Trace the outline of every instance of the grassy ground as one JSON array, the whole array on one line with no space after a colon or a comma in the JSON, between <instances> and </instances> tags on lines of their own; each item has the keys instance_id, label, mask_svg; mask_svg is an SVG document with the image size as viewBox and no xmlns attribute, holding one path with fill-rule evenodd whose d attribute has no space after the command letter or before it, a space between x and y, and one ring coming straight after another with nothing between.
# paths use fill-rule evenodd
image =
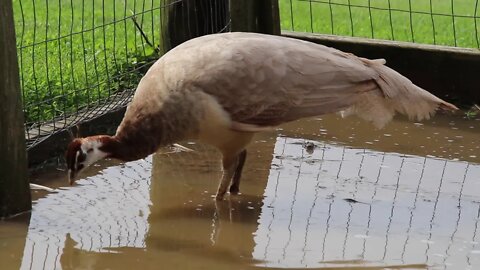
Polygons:
<instances>
[{"instance_id":1,"label":"grassy ground","mask_svg":"<svg viewBox=\"0 0 480 270\"><path fill-rule=\"evenodd\" d=\"M310 0L280 0L281 23L283 29L305 32L311 32L382 39L464 47L479 48L480 18L475 19L471 17L480 15L480 6L477 0Z\"/></svg>"},{"instance_id":2,"label":"grassy ground","mask_svg":"<svg viewBox=\"0 0 480 270\"><path fill-rule=\"evenodd\" d=\"M132 88L137 84L141 74L132 71L155 52L150 46L146 45L131 18L133 12L137 14L137 21L151 41L158 45L160 24L160 4L149 1L81 0L49 0L39 1L13 0L18 52L27 123L52 119L53 117L74 112L79 109L95 105L112 94L118 89Z\"/></svg>"}]
</instances>

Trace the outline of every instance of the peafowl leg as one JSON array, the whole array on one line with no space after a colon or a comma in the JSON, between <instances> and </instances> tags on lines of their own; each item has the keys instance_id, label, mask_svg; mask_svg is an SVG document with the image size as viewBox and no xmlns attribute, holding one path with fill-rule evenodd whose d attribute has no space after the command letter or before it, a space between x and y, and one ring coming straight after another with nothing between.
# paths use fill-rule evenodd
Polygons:
<instances>
[{"instance_id":1,"label":"peafowl leg","mask_svg":"<svg viewBox=\"0 0 480 270\"><path fill-rule=\"evenodd\" d=\"M232 177L234 176L237 166L239 158L238 159L239 155L238 155L233 158L225 157L223 159L223 173L222 178L218 187L216 196L216 200L223 200L225 194L232 181Z\"/></svg>"},{"instance_id":2,"label":"peafowl leg","mask_svg":"<svg viewBox=\"0 0 480 270\"><path fill-rule=\"evenodd\" d=\"M237 194L239 193L240 179L241 181L242 172L246 159L247 155L247 152L248 151L244 150L238 155L238 159L236 168L234 173L233 176L229 190L231 194Z\"/></svg>"},{"instance_id":3,"label":"peafowl leg","mask_svg":"<svg viewBox=\"0 0 480 270\"><path fill-rule=\"evenodd\" d=\"M231 194L237 194L239 190L239 185L243 167L246 159L246 149L239 151L239 154L233 155L233 157L229 157L228 155L224 155L223 162L223 175L217 190L216 199L218 200L222 200L228 189L230 187Z\"/></svg>"}]
</instances>

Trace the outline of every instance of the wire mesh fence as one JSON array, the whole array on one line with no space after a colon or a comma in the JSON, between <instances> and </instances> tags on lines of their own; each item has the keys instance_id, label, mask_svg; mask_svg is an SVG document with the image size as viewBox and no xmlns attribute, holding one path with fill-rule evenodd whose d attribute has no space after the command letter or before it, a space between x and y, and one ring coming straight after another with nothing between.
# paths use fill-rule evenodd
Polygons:
<instances>
[{"instance_id":1,"label":"wire mesh fence","mask_svg":"<svg viewBox=\"0 0 480 270\"><path fill-rule=\"evenodd\" d=\"M148 67L166 50L190 38L204 34L229 31L230 22L228 0L126 0L122 1L106 0L13 0L21 83L24 105L27 144L30 148L54 133L125 106L132 96L135 86ZM281 23L283 29L302 31L448 45L480 48L478 5L479 0L455 0L443 1L421 0L280 0Z\"/></svg>"},{"instance_id":2,"label":"wire mesh fence","mask_svg":"<svg viewBox=\"0 0 480 270\"><path fill-rule=\"evenodd\" d=\"M228 0L127 0L123 1L107 0L14 0L14 10L21 83L24 106L27 144L30 148L54 133L122 107L128 103L139 80L149 66L167 49L191 37L228 30ZM180 33L174 31L180 27L184 30Z\"/></svg>"},{"instance_id":3,"label":"wire mesh fence","mask_svg":"<svg viewBox=\"0 0 480 270\"><path fill-rule=\"evenodd\" d=\"M384 0L280 0L281 24L283 29L295 31L310 32L339 35L422 43L453 46L475 48L480 48L479 28L480 24L480 13L479 0Z\"/></svg>"}]
</instances>

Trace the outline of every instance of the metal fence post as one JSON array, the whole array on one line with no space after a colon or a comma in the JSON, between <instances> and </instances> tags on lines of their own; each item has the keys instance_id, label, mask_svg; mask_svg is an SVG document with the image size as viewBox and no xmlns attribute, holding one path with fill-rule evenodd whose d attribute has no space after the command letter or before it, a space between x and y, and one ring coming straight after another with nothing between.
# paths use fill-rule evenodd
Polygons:
<instances>
[{"instance_id":1,"label":"metal fence post","mask_svg":"<svg viewBox=\"0 0 480 270\"><path fill-rule=\"evenodd\" d=\"M231 32L255 32L269 34L280 35L280 28L279 7L278 0L230 0Z\"/></svg>"},{"instance_id":2,"label":"metal fence post","mask_svg":"<svg viewBox=\"0 0 480 270\"><path fill-rule=\"evenodd\" d=\"M16 47L12 4L12 0L0 0L0 41L0 83L0 129L0 218L10 216L31 209L31 199L27 174L27 166L24 121L20 92L19 72Z\"/></svg>"}]
</instances>

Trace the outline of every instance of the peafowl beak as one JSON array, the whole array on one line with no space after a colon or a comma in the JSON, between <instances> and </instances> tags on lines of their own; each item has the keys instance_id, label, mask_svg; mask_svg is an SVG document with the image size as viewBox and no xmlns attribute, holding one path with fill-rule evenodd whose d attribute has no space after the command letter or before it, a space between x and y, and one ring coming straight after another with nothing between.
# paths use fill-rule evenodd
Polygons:
<instances>
[{"instance_id":1,"label":"peafowl beak","mask_svg":"<svg viewBox=\"0 0 480 270\"><path fill-rule=\"evenodd\" d=\"M82 140L81 138L77 138L72 141L68 146L67 150L65 154L65 158L68 171L68 181L71 186L75 181L75 177L76 177L79 170L79 166L78 164L79 158L84 156L83 152L81 148L82 144Z\"/></svg>"}]
</instances>

